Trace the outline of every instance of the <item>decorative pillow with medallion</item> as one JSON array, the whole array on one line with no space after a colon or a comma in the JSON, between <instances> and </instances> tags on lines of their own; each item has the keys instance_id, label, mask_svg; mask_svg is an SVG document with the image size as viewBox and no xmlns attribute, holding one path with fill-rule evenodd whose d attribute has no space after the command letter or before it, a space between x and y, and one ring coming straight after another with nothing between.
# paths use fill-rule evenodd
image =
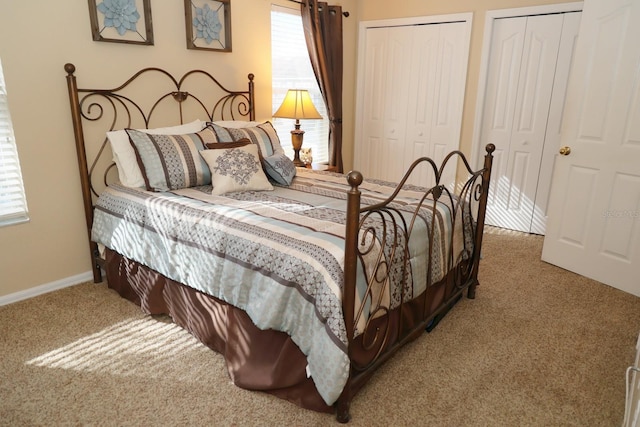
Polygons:
<instances>
[{"instance_id":1,"label":"decorative pillow with medallion","mask_svg":"<svg viewBox=\"0 0 640 427\"><path fill-rule=\"evenodd\" d=\"M210 149L199 152L208 165L212 175L213 195L222 195L233 192L273 190L273 187L267 178L261 166L258 148L255 144L232 143L228 145L223 143L209 145Z\"/></svg>"},{"instance_id":2,"label":"decorative pillow with medallion","mask_svg":"<svg viewBox=\"0 0 640 427\"><path fill-rule=\"evenodd\" d=\"M286 156L280 142L278 135L271 122L268 121L256 126L240 127L225 127L213 122L207 124L213 131L218 142L232 142L241 140L246 138L254 144L258 146L261 157L262 165L269 178L282 185L290 185L296 174L296 169L291 159Z\"/></svg>"},{"instance_id":3,"label":"decorative pillow with medallion","mask_svg":"<svg viewBox=\"0 0 640 427\"><path fill-rule=\"evenodd\" d=\"M201 132L178 135L154 135L132 129L126 129L127 134L134 149L147 190L152 191L166 191L202 185L207 185L211 183L211 174L206 163L200 155L200 151L205 149L207 143L215 142L215 136L210 128L204 128Z\"/></svg>"}]
</instances>

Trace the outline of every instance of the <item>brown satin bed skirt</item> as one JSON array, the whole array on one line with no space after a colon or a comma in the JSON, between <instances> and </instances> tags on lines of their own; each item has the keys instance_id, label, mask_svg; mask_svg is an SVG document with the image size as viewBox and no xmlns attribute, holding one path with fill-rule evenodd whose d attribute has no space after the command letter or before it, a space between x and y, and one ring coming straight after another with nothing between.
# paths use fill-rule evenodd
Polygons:
<instances>
[{"instance_id":1,"label":"brown satin bed skirt","mask_svg":"<svg viewBox=\"0 0 640 427\"><path fill-rule=\"evenodd\" d=\"M234 384L242 388L266 392L294 403L301 407L321 412L334 412L333 407L327 405L316 390L313 380L306 375L306 357L286 333L273 330L260 330L244 311L216 298L169 279L149 268L106 248L105 254L108 286L116 291L123 297L140 306L144 313L155 315L164 314L170 316L175 323L188 331L204 344L222 355L230 377ZM394 310L385 318L375 319L376 325L383 334L389 330L389 335L384 342L388 345L397 341L398 322L403 321L402 330L406 333L416 328L422 317L422 298L416 298L413 303L404 306L401 317L398 310ZM438 307L450 289L444 282L430 287L427 297L431 311ZM355 351L354 360L356 365L365 366L373 354L377 353L379 347L375 346L368 351Z\"/></svg>"},{"instance_id":2,"label":"brown satin bed skirt","mask_svg":"<svg viewBox=\"0 0 640 427\"><path fill-rule=\"evenodd\" d=\"M208 347L223 355L230 378L237 386L247 389L265 391L305 408L321 412L333 412L333 408L327 405L318 393L312 380L306 376L306 358L286 333L272 330L261 330L256 327L245 312L220 300L173 281L148 268L107 249L106 256L106 273L108 285L122 296L140 306L145 314L169 314L175 323L187 330Z\"/></svg>"}]
</instances>

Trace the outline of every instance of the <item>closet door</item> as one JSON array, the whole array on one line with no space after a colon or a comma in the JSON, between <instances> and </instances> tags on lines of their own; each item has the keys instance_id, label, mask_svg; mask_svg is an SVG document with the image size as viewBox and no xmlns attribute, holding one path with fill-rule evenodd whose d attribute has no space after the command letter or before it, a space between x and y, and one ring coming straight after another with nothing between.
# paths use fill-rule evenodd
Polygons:
<instances>
[{"instance_id":1,"label":"closet door","mask_svg":"<svg viewBox=\"0 0 640 427\"><path fill-rule=\"evenodd\" d=\"M499 226L515 230L530 232L534 218L540 218L540 213L536 211L536 193L546 134L563 23L563 14L554 14L502 19L497 20L494 27L486 96L485 100L481 140L483 144L491 142L496 145L495 160L487 212L487 224Z\"/></svg>"},{"instance_id":2,"label":"closet door","mask_svg":"<svg viewBox=\"0 0 640 427\"><path fill-rule=\"evenodd\" d=\"M399 181L411 163L419 157L427 156L439 161L449 152L458 148L461 124L469 41L469 23L465 21L440 24L389 26L376 26L364 29L364 45L361 41L363 59L359 60L359 89L354 166L368 178ZM432 185L431 174L425 169L420 169L410 182L419 185ZM454 181L455 167L447 170L447 179Z\"/></svg>"}]
</instances>

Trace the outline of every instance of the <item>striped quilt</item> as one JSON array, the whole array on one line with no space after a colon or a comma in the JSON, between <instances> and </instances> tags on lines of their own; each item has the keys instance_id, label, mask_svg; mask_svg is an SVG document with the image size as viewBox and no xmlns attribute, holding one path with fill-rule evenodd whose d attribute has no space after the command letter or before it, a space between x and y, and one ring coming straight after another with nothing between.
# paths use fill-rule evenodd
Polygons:
<instances>
[{"instance_id":1,"label":"striped quilt","mask_svg":"<svg viewBox=\"0 0 640 427\"><path fill-rule=\"evenodd\" d=\"M300 169L290 187L275 186L274 191L232 193L222 196L211 195L211 185L157 193L115 185L108 187L97 201L92 232L93 240L157 271L171 279L218 298L244 310L259 328L279 330L288 333L307 357L309 371L320 394L329 406L340 396L349 374L346 331L342 314L341 299L343 278L346 195L349 188L343 175ZM426 286L428 244L424 230L430 226L430 213L425 212L417 222L410 241L411 255L408 283L404 285L405 300L421 293ZM450 266L448 253L451 244L450 207L439 203L434 237L437 249L433 251L431 281L435 282L442 278ZM391 184L379 181L365 181L361 186L363 206L381 202L394 190ZM423 193L410 189L399 194L396 206L410 213ZM363 258L358 271L357 300L365 300L366 278L373 270ZM393 309L402 298L401 286L393 286L385 299ZM461 226L456 226L458 237L454 241L454 253L460 253L463 244ZM402 272L391 271L391 277L402 278Z\"/></svg>"}]
</instances>

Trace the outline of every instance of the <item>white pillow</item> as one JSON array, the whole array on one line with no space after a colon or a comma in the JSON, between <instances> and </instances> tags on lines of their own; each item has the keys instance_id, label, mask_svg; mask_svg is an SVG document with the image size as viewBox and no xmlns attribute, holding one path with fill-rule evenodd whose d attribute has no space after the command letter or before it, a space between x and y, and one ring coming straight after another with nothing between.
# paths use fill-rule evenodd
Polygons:
<instances>
[{"instance_id":1,"label":"white pillow","mask_svg":"<svg viewBox=\"0 0 640 427\"><path fill-rule=\"evenodd\" d=\"M119 130L115 131L111 131L106 134L111 146L114 161L117 167L120 181L122 185L129 187L145 187L145 182L137 161L135 151L130 142L129 137L125 130ZM137 129L140 131L149 134L154 134L175 135L193 133L201 131L207 123L200 120L196 120L186 124L169 127L149 129Z\"/></svg>"},{"instance_id":2,"label":"white pillow","mask_svg":"<svg viewBox=\"0 0 640 427\"><path fill-rule=\"evenodd\" d=\"M252 191L273 190L273 187L267 178L262 168L257 145L253 144L247 144L243 146L231 148L217 148L200 151L200 153L208 165L211 172L211 177L213 188L212 195L222 195L227 193L245 191Z\"/></svg>"}]
</instances>

